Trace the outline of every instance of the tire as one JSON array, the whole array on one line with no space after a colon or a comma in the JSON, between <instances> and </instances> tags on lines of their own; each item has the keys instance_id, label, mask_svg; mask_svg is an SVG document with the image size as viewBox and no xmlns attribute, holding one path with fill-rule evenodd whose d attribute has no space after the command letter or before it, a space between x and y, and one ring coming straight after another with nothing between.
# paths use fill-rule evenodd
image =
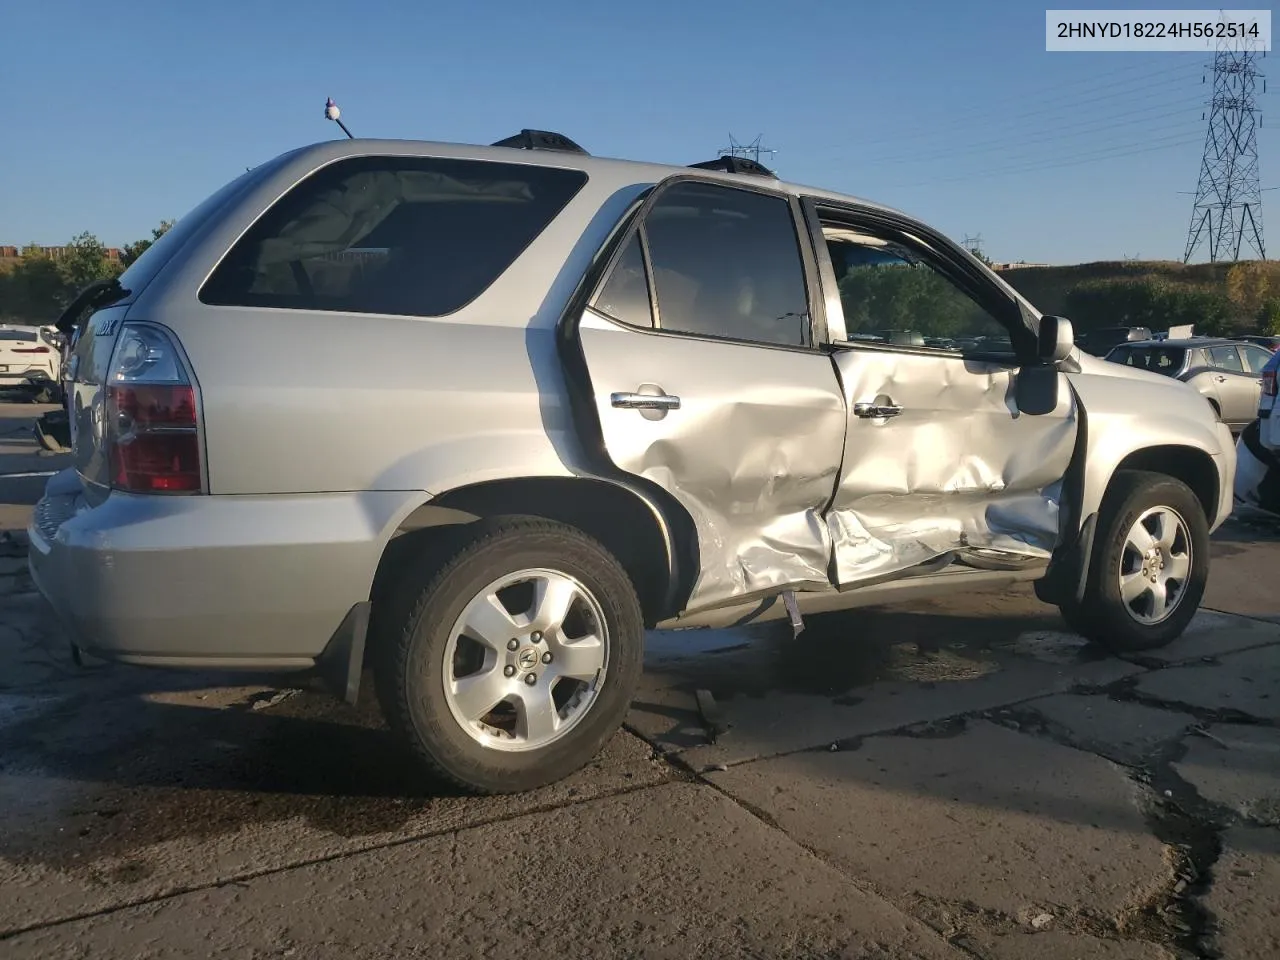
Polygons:
<instances>
[{"instance_id":1,"label":"tire","mask_svg":"<svg viewBox=\"0 0 1280 960\"><path fill-rule=\"evenodd\" d=\"M636 591L622 566L602 545L573 527L533 518L507 517L483 520L448 533L408 571L392 594L373 640L375 679L383 712L393 731L432 772L475 794L524 792L559 780L586 765L621 726L642 670L644 628ZM530 629L537 624L496 610L484 597L497 596L507 608L538 615L537 592L574 598L560 628L544 617L545 636ZM498 586L524 571L534 574L532 581ZM479 712L496 691L502 697L490 711ZM565 642L594 634L601 644ZM558 675L572 668L593 681Z\"/></svg>"},{"instance_id":2,"label":"tire","mask_svg":"<svg viewBox=\"0 0 1280 960\"><path fill-rule=\"evenodd\" d=\"M1184 483L1167 475L1137 470L1117 472L1103 500L1083 603L1059 605L1070 627L1117 654L1160 648L1181 635L1199 607L1209 574L1209 527L1200 501ZM1161 615L1154 602L1157 593L1149 587L1149 577L1136 575L1142 570L1143 556L1127 543L1142 518L1148 533L1162 520L1166 529L1175 528L1169 539L1172 546L1155 546L1149 572L1157 578L1171 604ZM1136 592L1127 603L1121 592L1121 570ZM1181 566L1187 571L1181 580L1173 576Z\"/></svg>"}]
</instances>

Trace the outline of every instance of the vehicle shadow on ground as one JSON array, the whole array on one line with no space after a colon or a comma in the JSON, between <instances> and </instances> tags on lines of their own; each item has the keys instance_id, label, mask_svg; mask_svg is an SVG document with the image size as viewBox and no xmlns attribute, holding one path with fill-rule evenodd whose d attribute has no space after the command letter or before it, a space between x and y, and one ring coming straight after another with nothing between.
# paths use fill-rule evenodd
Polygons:
<instances>
[{"instance_id":1,"label":"vehicle shadow on ground","mask_svg":"<svg viewBox=\"0 0 1280 960\"><path fill-rule=\"evenodd\" d=\"M298 820L342 838L394 832L416 818L471 819L504 800L477 800L426 774L386 729L368 682L355 709L291 677L235 677L236 688L219 687L231 678L207 677L207 688L180 686L168 672L106 665L94 669L117 696L98 698L90 682L50 709L0 726L0 799L30 787L30 796L48 798L48 819L23 826L10 810L16 828L0 831L0 856L71 866L72 861L121 855L163 841L229 835L255 824ZM1057 615L1039 614L990 618L874 608L858 612L856 637L820 621L797 640L785 629L762 630L723 652L659 658L648 671L668 693L703 687L761 697L775 691L841 699L856 707L860 691L903 677L902 649L912 648L916 667L950 651L963 653L947 678L915 680L940 699L983 671L963 666L999 661L1014 638L1039 630L1061 630ZM883 762L841 767L841 788L1012 810L1049 820L1116 831L1138 829L1130 804L1094 805L1057 782L1024 783L1014 769L1001 781L958 789L957 776L920 776L920 765L902 772ZM609 764L607 757L566 784L520 798L515 807L525 810L566 803ZM705 725L683 711L692 745L707 742ZM966 731L963 723L941 725L924 739L942 740ZM829 779L817 757L802 751L795 763ZM676 710L664 695L661 703L636 702L634 709ZM937 744L938 762L944 765L950 748ZM1081 663L1102 655L1088 651ZM687 692L674 702L692 703Z\"/></svg>"}]
</instances>

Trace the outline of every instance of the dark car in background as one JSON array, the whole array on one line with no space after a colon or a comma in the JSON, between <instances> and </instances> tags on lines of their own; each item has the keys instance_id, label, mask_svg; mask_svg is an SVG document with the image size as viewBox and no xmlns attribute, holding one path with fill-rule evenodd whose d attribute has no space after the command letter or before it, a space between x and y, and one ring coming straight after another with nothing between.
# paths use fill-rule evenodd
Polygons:
<instances>
[{"instance_id":1,"label":"dark car in background","mask_svg":"<svg viewBox=\"0 0 1280 960\"><path fill-rule=\"evenodd\" d=\"M1103 328L1083 333L1077 337L1076 344L1085 352L1095 356L1104 357L1114 347L1125 342L1147 341L1152 339L1152 331L1145 327L1120 326Z\"/></svg>"},{"instance_id":2,"label":"dark car in background","mask_svg":"<svg viewBox=\"0 0 1280 960\"><path fill-rule=\"evenodd\" d=\"M1280 348L1280 336L1247 335L1240 338L1243 341L1261 346L1275 354Z\"/></svg>"},{"instance_id":3,"label":"dark car in background","mask_svg":"<svg viewBox=\"0 0 1280 960\"><path fill-rule=\"evenodd\" d=\"M1195 388L1214 408L1221 420L1236 434L1257 417L1263 368L1272 357L1272 353L1257 344L1227 339L1195 338L1178 340L1150 340L1122 343L1112 348L1104 359L1182 380Z\"/></svg>"}]
</instances>

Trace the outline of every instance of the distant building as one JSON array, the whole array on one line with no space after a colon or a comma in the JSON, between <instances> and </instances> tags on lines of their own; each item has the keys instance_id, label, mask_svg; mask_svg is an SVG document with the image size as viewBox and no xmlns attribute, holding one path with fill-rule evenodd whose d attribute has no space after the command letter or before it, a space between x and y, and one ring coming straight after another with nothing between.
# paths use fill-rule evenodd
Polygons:
<instances>
[{"instance_id":1,"label":"distant building","mask_svg":"<svg viewBox=\"0 0 1280 960\"><path fill-rule=\"evenodd\" d=\"M0 260L13 259L21 259L23 248L9 245L0 245ZM65 254L67 247L63 246L40 246L36 248L43 254L53 259L57 259ZM107 260L116 261L121 260L122 252L120 248L109 247L104 249Z\"/></svg>"},{"instance_id":2,"label":"distant building","mask_svg":"<svg viewBox=\"0 0 1280 960\"><path fill-rule=\"evenodd\" d=\"M1050 264L1044 263L1034 263L1023 261L1015 262L993 262L991 265L992 269L999 271L1021 268L1027 268L1038 267L1040 268L1052 266Z\"/></svg>"}]
</instances>

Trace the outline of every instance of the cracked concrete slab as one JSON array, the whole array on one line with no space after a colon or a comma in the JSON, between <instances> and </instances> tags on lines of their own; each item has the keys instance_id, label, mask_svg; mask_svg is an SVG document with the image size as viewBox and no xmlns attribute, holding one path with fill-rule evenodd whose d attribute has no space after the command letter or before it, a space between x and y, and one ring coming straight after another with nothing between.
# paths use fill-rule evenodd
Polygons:
<instances>
[{"instance_id":1,"label":"cracked concrete slab","mask_svg":"<svg viewBox=\"0 0 1280 960\"><path fill-rule=\"evenodd\" d=\"M859 889L838 872L708 787L675 783L624 797L610 798L300 868L16 936L3 944L7 960L83 955L80 950L91 943L95 955L165 958L219 955L383 958L529 955L571 958L652 957L839 957L872 960L959 960L961 955L926 927Z\"/></svg>"},{"instance_id":2,"label":"cracked concrete slab","mask_svg":"<svg viewBox=\"0 0 1280 960\"><path fill-rule=\"evenodd\" d=\"M1159 750L1165 744L1175 740L1196 723L1195 718L1188 714L1115 700L1103 694L1093 695L1060 695L1034 701L1024 706L1039 715L1062 737L1078 747L1095 752L1121 763L1135 765Z\"/></svg>"},{"instance_id":3,"label":"cracked concrete slab","mask_svg":"<svg viewBox=\"0 0 1280 960\"><path fill-rule=\"evenodd\" d=\"M1280 625L1262 622L1256 619L1202 608L1195 616L1183 635L1163 648L1141 652L1134 658L1165 663L1176 663L1208 657L1216 657L1268 644L1280 644Z\"/></svg>"},{"instance_id":4,"label":"cracked concrete slab","mask_svg":"<svg viewBox=\"0 0 1280 960\"><path fill-rule=\"evenodd\" d=\"M1220 657L1217 662L1176 667L1151 672L1141 677L1134 688L1139 695L1170 705L1205 711L1247 715L1258 720L1280 721L1280 646L1267 646Z\"/></svg>"},{"instance_id":5,"label":"cracked concrete slab","mask_svg":"<svg viewBox=\"0 0 1280 960\"><path fill-rule=\"evenodd\" d=\"M695 770L750 761L993 708L1083 686L1098 686L1141 673L1142 667L1109 657L1071 664L964 649L923 652L895 651L892 645L885 655L891 670L948 669L951 679L925 680L878 679L875 683L814 693L773 690L731 692L743 679L733 673L733 659L727 656L717 670L700 676L696 685L710 689L729 731L710 744L705 726L697 717L693 691L664 681L660 675L651 676L631 712L628 723L666 752L677 753Z\"/></svg>"},{"instance_id":6,"label":"cracked concrete slab","mask_svg":"<svg viewBox=\"0 0 1280 960\"><path fill-rule=\"evenodd\" d=\"M1208 945L1216 952L1210 955L1236 960L1271 960L1280 955L1280 832L1273 829L1238 827L1226 831L1223 840L1223 851L1213 869L1214 883L1200 901L1213 916L1217 929L1208 939Z\"/></svg>"},{"instance_id":7,"label":"cracked concrete slab","mask_svg":"<svg viewBox=\"0 0 1280 960\"><path fill-rule=\"evenodd\" d=\"M671 767L652 758L651 747L632 735L620 733L587 768L562 782L523 796L479 798L456 794L421 778L382 730L325 726L261 712L208 710L175 726L183 741L157 760L154 738L133 747L87 754L73 744L58 752L21 758L7 752L0 773L0 808L7 811L13 827L0 834L0 932L168 894L198 885L466 827L526 811L566 805L669 780Z\"/></svg>"},{"instance_id":8,"label":"cracked concrete slab","mask_svg":"<svg viewBox=\"0 0 1280 960\"><path fill-rule=\"evenodd\" d=\"M1274 572L1269 575L1265 571L1274 571L1276 544L1280 542L1280 518L1255 512L1252 517L1240 511L1216 532L1211 542L1212 570L1202 602L1203 607L1269 620L1280 625L1280 597L1274 587Z\"/></svg>"},{"instance_id":9,"label":"cracked concrete slab","mask_svg":"<svg viewBox=\"0 0 1280 960\"><path fill-rule=\"evenodd\" d=\"M1175 770L1205 799L1229 808L1241 817L1263 826L1280 826L1280 730L1268 727L1216 724L1207 729L1211 737L1193 736L1186 738L1186 755L1174 765Z\"/></svg>"},{"instance_id":10,"label":"cracked concrete slab","mask_svg":"<svg viewBox=\"0 0 1280 960\"><path fill-rule=\"evenodd\" d=\"M733 796L761 810L791 836L834 860L853 876L929 921L937 929L980 930L992 924L1015 928L1044 912L1060 918L1057 926L1075 922L1107 928L1173 882L1164 845L1149 832L1139 805L1138 788L1121 770L1104 759L979 720L955 735L927 737L886 736L867 739L858 749L836 752L810 752L736 767L710 775L710 780Z\"/></svg>"}]
</instances>

